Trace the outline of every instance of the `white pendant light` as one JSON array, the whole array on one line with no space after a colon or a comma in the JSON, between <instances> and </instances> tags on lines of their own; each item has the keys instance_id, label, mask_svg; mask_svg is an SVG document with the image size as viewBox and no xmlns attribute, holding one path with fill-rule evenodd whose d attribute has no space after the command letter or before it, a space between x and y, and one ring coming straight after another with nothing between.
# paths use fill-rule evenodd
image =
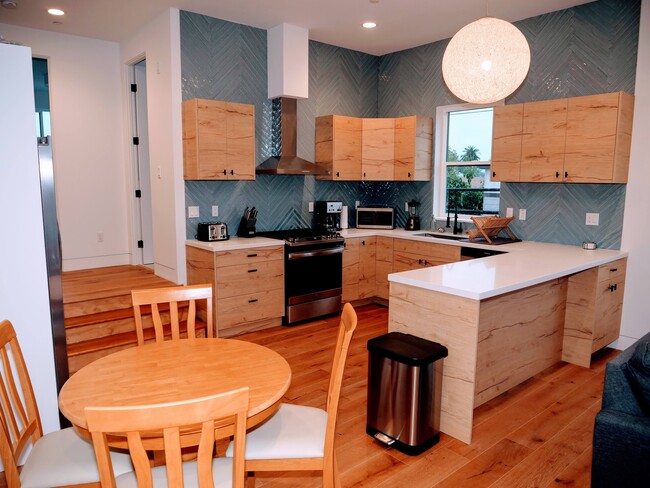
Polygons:
<instances>
[{"instance_id":1,"label":"white pendant light","mask_svg":"<svg viewBox=\"0 0 650 488\"><path fill-rule=\"evenodd\" d=\"M442 64L443 77L450 91L462 100L473 103L488 103L503 99L515 91L526 77L530 64L530 49L524 35L512 23L493 17L484 17L465 26L453 36L444 53Z\"/></svg>"}]
</instances>

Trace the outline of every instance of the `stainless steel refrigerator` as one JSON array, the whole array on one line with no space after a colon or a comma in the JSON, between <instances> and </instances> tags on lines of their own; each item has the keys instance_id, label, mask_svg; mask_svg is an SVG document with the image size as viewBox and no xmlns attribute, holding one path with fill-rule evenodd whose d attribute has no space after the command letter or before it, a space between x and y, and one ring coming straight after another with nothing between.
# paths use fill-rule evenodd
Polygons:
<instances>
[{"instance_id":1,"label":"stainless steel refrigerator","mask_svg":"<svg viewBox=\"0 0 650 488\"><path fill-rule=\"evenodd\" d=\"M61 244L56 207L51 136L37 138L39 160L40 182L42 202L44 234L51 318L57 388L59 392L69 375L64 318L62 286L62 257ZM66 418L59 414L62 427L70 425Z\"/></svg>"}]
</instances>

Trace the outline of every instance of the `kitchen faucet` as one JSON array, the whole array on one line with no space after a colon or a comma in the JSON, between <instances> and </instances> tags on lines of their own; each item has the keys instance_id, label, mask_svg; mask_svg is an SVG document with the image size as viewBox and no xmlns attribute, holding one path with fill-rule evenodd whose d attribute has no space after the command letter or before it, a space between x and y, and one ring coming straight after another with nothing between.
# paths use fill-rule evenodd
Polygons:
<instances>
[{"instance_id":1,"label":"kitchen faucet","mask_svg":"<svg viewBox=\"0 0 650 488\"><path fill-rule=\"evenodd\" d=\"M458 207L456 204L455 209L454 220L453 233L454 235L463 233L462 232L462 227L458 225Z\"/></svg>"}]
</instances>

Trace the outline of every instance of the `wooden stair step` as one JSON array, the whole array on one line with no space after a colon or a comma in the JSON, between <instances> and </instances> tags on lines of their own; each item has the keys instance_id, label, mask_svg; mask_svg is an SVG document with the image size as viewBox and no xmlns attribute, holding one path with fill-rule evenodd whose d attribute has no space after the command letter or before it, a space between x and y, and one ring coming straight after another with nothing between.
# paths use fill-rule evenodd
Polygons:
<instances>
[{"instance_id":1,"label":"wooden stair step","mask_svg":"<svg viewBox=\"0 0 650 488\"><path fill-rule=\"evenodd\" d=\"M127 308L115 309L84 315L69 318L65 320L65 325L66 329L86 326L118 320L126 318L134 318L132 305ZM151 315L151 305L146 305L141 307L142 315ZM160 312L164 312L169 311L169 304L160 304L158 308ZM179 312L188 308L188 302L179 302ZM129 300L131 299L129 294Z\"/></svg>"}]
</instances>

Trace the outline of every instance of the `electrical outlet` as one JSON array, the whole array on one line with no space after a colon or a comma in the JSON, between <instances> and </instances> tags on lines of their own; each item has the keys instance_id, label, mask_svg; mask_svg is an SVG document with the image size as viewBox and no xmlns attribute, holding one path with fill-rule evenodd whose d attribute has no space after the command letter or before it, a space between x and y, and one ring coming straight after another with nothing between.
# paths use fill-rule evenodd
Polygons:
<instances>
[{"instance_id":1,"label":"electrical outlet","mask_svg":"<svg viewBox=\"0 0 650 488\"><path fill-rule=\"evenodd\" d=\"M199 206L189 206L188 209L188 217L191 218L198 218L199 216Z\"/></svg>"},{"instance_id":2,"label":"electrical outlet","mask_svg":"<svg viewBox=\"0 0 650 488\"><path fill-rule=\"evenodd\" d=\"M409 210L408 202L405 202L404 207L404 209L407 213Z\"/></svg>"},{"instance_id":3,"label":"electrical outlet","mask_svg":"<svg viewBox=\"0 0 650 488\"><path fill-rule=\"evenodd\" d=\"M314 212L314 202L308 202L308 211L310 212Z\"/></svg>"},{"instance_id":4,"label":"electrical outlet","mask_svg":"<svg viewBox=\"0 0 650 488\"><path fill-rule=\"evenodd\" d=\"M355 208L358 208L360 205L360 201L356 201L355 204Z\"/></svg>"},{"instance_id":5,"label":"electrical outlet","mask_svg":"<svg viewBox=\"0 0 650 488\"><path fill-rule=\"evenodd\" d=\"M104 234L101 230L100 232L97 232L97 242L99 243L103 243L104 241Z\"/></svg>"},{"instance_id":6,"label":"electrical outlet","mask_svg":"<svg viewBox=\"0 0 650 488\"><path fill-rule=\"evenodd\" d=\"M520 209L519 212L519 220L524 221L526 220L526 209Z\"/></svg>"},{"instance_id":7,"label":"electrical outlet","mask_svg":"<svg viewBox=\"0 0 650 488\"><path fill-rule=\"evenodd\" d=\"M586 213L586 225L594 226L598 226L599 224L599 213Z\"/></svg>"},{"instance_id":8,"label":"electrical outlet","mask_svg":"<svg viewBox=\"0 0 650 488\"><path fill-rule=\"evenodd\" d=\"M506 217L512 217L514 214L513 208L509 207L506 210Z\"/></svg>"},{"instance_id":9,"label":"electrical outlet","mask_svg":"<svg viewBox=\"0 0 650 488\"><path fill-rule=\"evenodd\" d=\"M212 208L212 212L211 212L213 217L218 217L219 213L219 209L218 205L213 205Z\"/></svg>"}]
</instances>

